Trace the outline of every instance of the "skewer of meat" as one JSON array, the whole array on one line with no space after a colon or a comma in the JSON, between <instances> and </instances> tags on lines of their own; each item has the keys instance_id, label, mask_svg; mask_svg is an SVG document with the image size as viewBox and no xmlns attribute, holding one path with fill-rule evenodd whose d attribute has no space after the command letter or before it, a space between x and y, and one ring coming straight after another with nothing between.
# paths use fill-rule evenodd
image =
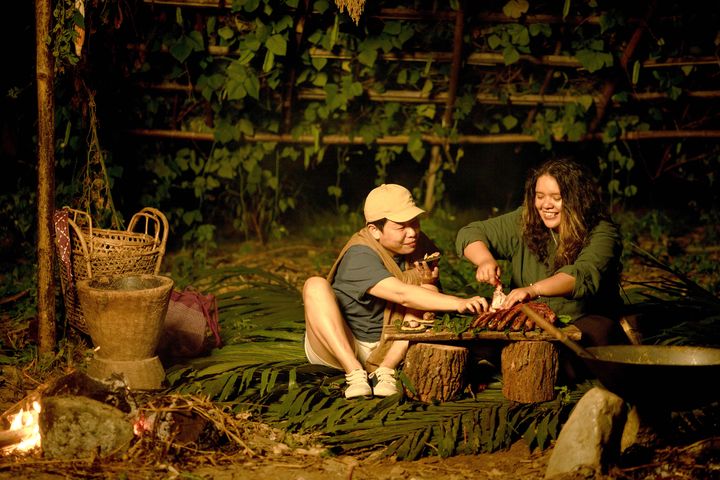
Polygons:
<instances>
[{"instance_id":1,"label":"skewer of meat","mask_svg":"<svg viewBox=\"0 0 720 480\"><path fill-rule=\"evenodd\" d=\"M487 328L487 326L492 317L497 313L495 312L484 312L475 317L475 318L471 324L471 328L475 328L482 329Z\"/></svg>"},{"instance_id":2,"label":"skewer of meat","mask_svg":"<svg viewBox=\"0 0 720 480\"><path fill-rule=\"evenodd\" d=\"M529 318L524 312L520 309L517 315L514 316L510 328L511 331L521 331L525 326Z\"/></svg>"},{"instance_id":3,"label":"skewer of meat","mask_svg":"<svg viewBox=\"0 0 720 480\"><path fill-rule=\"evenodd\" d=\"M505 330L510 325L511 325L513 320L518 313L521 313L520 306L521 308L522 304L518 304L506 310L506 313L504 313L498 322L496 329L499 331Z\"/></svg>"},{"instance_id":4,"label":"skewer of meat","mask_svg":"<svg viewBox=\"0 0 720 480\"><path fill-rule=\"evenodd\" d=\"M504 310L499 310L495 312L494 313L491 318L487 325L487 329L490 330L496 330L498 322L502 316L506 311Z\"/></svg>"},{"instance_id":5,"label":"skewer of meat","mask_svg":"<svg viewBox=\"0 0 720 480\"><path fill-rule=\"evenodd\" d=\"M557 315L547 304L539 302L529 302L527 305L531 308L537 313L543 317L551 323L555 323L557 319Z\"/></svg>"},{"instance_id":6,"label":"skewer of meat","mask_svg":"<svg viewBox=\"0 0 720 480\"><path fill-rule=\"evenodd\" d=\"M556 322L557 318L556 314L547 304L539 302L529 302L527 306L540 315L553 325ZM528 317L523 328L523 331L530 331L536 329L535 321Z\"/></svg>"}]
</instances>

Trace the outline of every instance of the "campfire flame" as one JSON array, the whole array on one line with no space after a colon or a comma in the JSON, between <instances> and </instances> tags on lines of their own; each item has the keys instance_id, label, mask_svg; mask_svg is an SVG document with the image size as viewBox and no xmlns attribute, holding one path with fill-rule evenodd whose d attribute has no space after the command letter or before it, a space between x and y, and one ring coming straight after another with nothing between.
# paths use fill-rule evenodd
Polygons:
<instances>
[{"instance_id":1,"label":"campfire flame","mask_svg":"<svg viewBox=\"0 0 720 480\"><path fill-rule=\"evenodd\" d=\"M41 408L39 401L33 401L32 405L28 409L21 408L17 414L7 416L10 422L10 429L2 433L5 437L17 439L13 443L0 449L3 455L15 452L27 452L41 446L41 438L39 426L39 415Z\"/></svg>"}]
</instances>

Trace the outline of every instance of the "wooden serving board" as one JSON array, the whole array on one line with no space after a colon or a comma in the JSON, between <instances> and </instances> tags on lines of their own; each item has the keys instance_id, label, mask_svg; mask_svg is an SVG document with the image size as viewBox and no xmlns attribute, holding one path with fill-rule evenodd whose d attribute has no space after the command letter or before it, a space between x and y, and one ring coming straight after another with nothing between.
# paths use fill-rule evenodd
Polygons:
<instances>
[{"instance_id":1,"label":"wooden serving board","mask_svg":"<svg viewBox=\"0 0 720 480\"><path fill-rule=\"evenodd\" d=\"M386 325L383 330L383 335L386 340L406 340L416 342L438 342L461 341L484 340L519 341L559 341L552 335L540 329L526 332L498 331L481 331L477 333L467 331L459 335L449 331L436 331L431 328L423 332L409 332L401 331L396 325ZM581 339L581 331L573 325L569 325L560 329L571 339L577 341Z\"/></svg>"}]
</instances>

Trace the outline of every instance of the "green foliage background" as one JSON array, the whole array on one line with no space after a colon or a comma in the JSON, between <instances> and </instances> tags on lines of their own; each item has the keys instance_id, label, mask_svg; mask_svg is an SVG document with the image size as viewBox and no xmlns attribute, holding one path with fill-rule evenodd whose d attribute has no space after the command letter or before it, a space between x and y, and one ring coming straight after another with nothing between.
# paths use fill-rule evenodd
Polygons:
<instances>
[{"instance_id":1,"label":"green foliage background","mask_svg":"<svg viewBox=\"0 0 720 480\"><path fill-rule=\"evenodd\" d=\"M697 7L693 2L627 2L605 1L576 2L505 1L464 3L463 61L450 124L443 124L449 76L456 1L370 2L357 25L330 0L233 0L222 8L179 6L158 2L88 1L84 17L66 0L55 3L56 23L50 40L57 59L57 205L78 203L80 198L100 197L96 166L87 166L94 150L102 154L115 205L127 217L146 204L159 207L170 216L176 242L194 246L198 254L227 232L264 241L286 235L292 218L305 208L354 210L368 189L384 181L396 181L414 188L420 201L432 195L434 208L445 208L470 177L483 187L505 175L508 189L520 190L524 168L550 155L572 155L594 167L603 182L609 200L616 208L663 199L663 190L673 184L684 201L705 209L717 203L715 187L719 144L681 138L635 142L623 140L624 134L682 129L717 130L717 117L710 103L692 97L693 92L712 91L716 84L717 69L704 60L718 54L718 6ZM506 134L530 134L536 141L498 150L457 140L468 136L501 139ZM621 60L627 45L647 17L647 27L625 69ZM30 206L32 187L26 183L2 199ZM33 233L20 214L9 212L12 228L24 236ZM439 165L432 165L430 137L444 138ZM507 200L479 197L479 209L509 208ZM597 122L601 92L609 85L614 86L609 105ZM523 97L542 94L563 97L563 101L523 102ZM86 41L78 53L73 47L78 26L86 29ZM352 138L352 144L327 142L334 134ZM636 101L638 94L656 94L658 101ZM600 135L596 141L582 141L588 133ZM428 181L437 166L437 183Z\"/></svg>"}]
</instances>

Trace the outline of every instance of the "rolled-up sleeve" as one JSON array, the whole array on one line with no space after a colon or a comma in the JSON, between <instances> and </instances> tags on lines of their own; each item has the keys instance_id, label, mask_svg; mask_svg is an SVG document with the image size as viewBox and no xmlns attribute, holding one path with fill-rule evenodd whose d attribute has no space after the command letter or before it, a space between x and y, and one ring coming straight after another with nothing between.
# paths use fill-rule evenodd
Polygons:
<instances>
[{"instance_id":1,"label":"rolled-up sleeve","mask_svg":"<svg viewBox=\"0 0 720 480\"><path fill-rule=\"evenodd\" d=\"M461 228L458 232L456 239L456 251L458 256L462 258L466 247L470 244L479 241L483 242L494 256L500 258L509 258L518 247L520 229L519 228L520 217L522 208L518 208L517 210L492 218L485 220L473 222Z\"/></svg>"},{"instance_id":2,"label":"rolled-up sleeve","mask_svg":"<svg viewBox=\"0 0 720 480\"><path fill-rule=\"evenodd\" d=\"M562 267L557 271L572 275L575 279L575 285L572 295L572 299L581 299L593 296L597 294L604 279L615 275L617 270L622 252L622 239L618 227L610 222L602 221L591 231L588 244L581 251L573 264Z\"/></svg>"}]
</instances>

